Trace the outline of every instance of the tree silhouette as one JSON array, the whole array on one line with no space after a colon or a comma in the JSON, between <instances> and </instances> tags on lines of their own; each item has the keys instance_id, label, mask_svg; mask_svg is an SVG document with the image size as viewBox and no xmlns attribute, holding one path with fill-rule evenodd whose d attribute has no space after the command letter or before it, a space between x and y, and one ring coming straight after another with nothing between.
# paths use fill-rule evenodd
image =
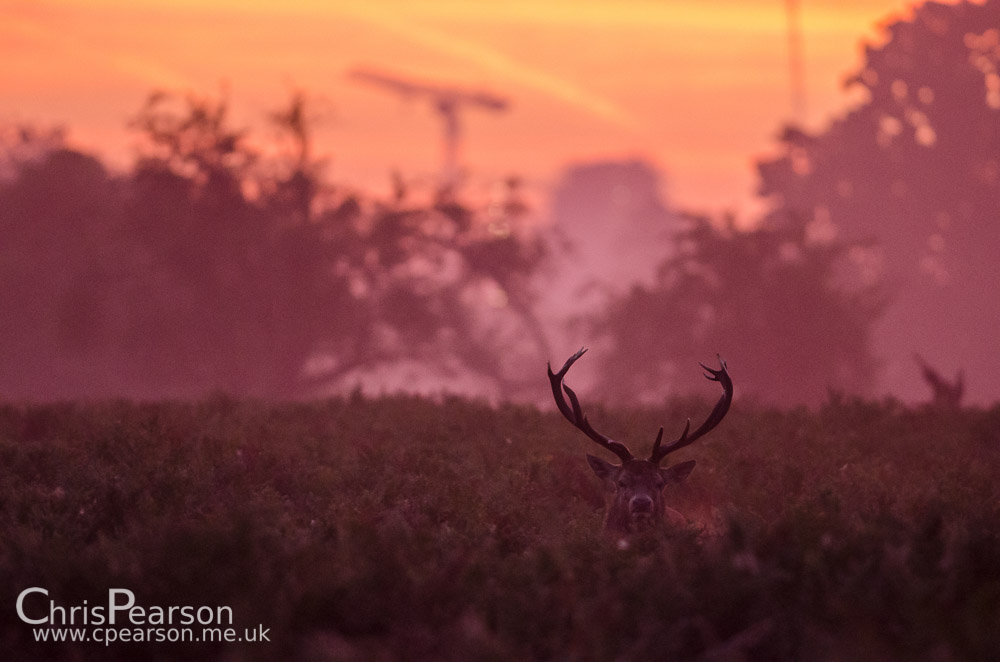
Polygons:
<instances>
[{"instance_id":1,"label":"tree silhouette","mask_svg":"<svg viewBox=\"0 0 1000 662\"><path fill-rule=\"evenodd\" d=\"M1000 213L1000 30L1000 0L988 0L982 4L929 2L915 9L912 19L888 26L884 45L867 47L861 69L847 84L863 91L867 101L814 136L791 128L782 136L780 156L760 164L761 191L772 203L771 222L778 223L792 215L808 218L815 232L838 235L848 241L874 238L879 249L855 256L868 267L867 278L884 282L894 299L876 333L876 347L887 363L886 387L913 398L923 395L919 378L909 359L917 351L942 366L966 367L971 388L998 390L1000 365L993 328L1000 315L1000 298L986 295L1000 279L1000 263L995 259Z\"/></svg>"},{"instance_id":2,"label":"tree silhouette","mask_svg":"<svg viewBox=\"0 0 1000 662\"><path fill-rule=\"evenodd\" d=\"M9 176L0 179L0 311L0 392L35 397L48 393L59 398L102 382L114 368L92 360L107 349L109 331L114 324L103 309L102 292L115 279L119 261L128 252L118 232L123 213L121 186L95 158L68 149L57 135L24 129L5 147Z\"/></svg>"},{"instance_id":3,"label":"tree silhouette","mask_svg":"<svg viewBox=\"0 0 1000 662\"><path fill-rule=\"evenodd\" d=\"M811 239L802 225L764 226L744 231L729 223L720 227L704 217L690 217L688 227L677 234L677 253L662 265L656 286L636 286L628 295L614 302L601 318L597 328L610 336L614 349L602 369L602 383L612 388L615 398L629 400L688 390L696 386L696 360L710 362L717 351L728 361L742 393L778 403L815 403L827 397L829 389L864 392L870 384L875 366L868 350L868 332L881 306L874 289L849 287L843 280L849 248L834 242Z\"/></svg>"},{"instance_id":4,"label":"tree silhouette","mask_svg":"<svg viewBox=\"0 0 1000 662\"><path fill-rule=\"evenodd\" d=\"M128 224L131 236L143 249L147 269L134 271L138 289L147 293L133 310L134 326L125 346L137 355L137 366L159 388L183 393L212 387L230 392L288 396L298 394L301 368L321 340L352 331L365 320L364 306L349 295L347 275L334 273L335 252L330 246L345 247L353 238L341 228L353 214L351 205L329 211L323 222L311 223L301 216L312 200L289 200L288 190L305 177L308 191L316 187L315 173L297 159L285 178L274 178L271 167L258 172L260 157L246 145L244 133L229 127L226 103L195 98L181 99L159 93L152 95L132 124L146 136L146 147L133 175Z\"/></svg>"},{"instance_id":5,"label":"tree silhouette","mask_svg":"<svg viewBox=\"0 0 1000 662\"><path fill-rule=\"evenodd\" d=\"M167 294L170 313L150 326L161 331L171 325L177 332L155 356L181 354L189 358L188 373L198 375L211 367L210 382L228 390L293 395L306 384L336 381L358 371L378 369L405 360L473 372L492 381L505 394L517 386L507 354L523 350L515 337L501 335L505 327L527 327L538 352L544 342L533 316L527 278L543 256L538 247L508 232L498 236L482 224L475 212L449 197L429 206L408 204L403 197L391 202L368 202L349 196L338 199L320 179L322 165L311 157L311 133L303 94L295 94L287 109L271 115L277 126L287 132L294 147L283 163L265 169L263 175L249 168L260 159L244 146L241 133L227 128L224 105L189 100L183 114L163 106L164 98L156 94L135 123L146 133L153 150L141 161L136 182L155 177L156 185L145 188L134 217L151 211L156 218L144 219L147 230L165 229L169 237L156 236L151 243L169 274L165 281L183 285L185 291ZM493 287L504 301L494 309L477 309L476 288ZM320 356L327 360L303 383L301 371L309 358ZM183 363L172 359L161 364L173 371ZM510 221L508 209L493 221ZM177 201L154 198L179 193ZM163 220L164 208L175 216Z\"/></svg>"},{"instance_id":6,"label":"tree silhouette","mask_svg":"<svg viewBox=\"0 0 1000 662\"><path fill-rule=\"evenodd\" d=\"M545 340L533 312L532 273L545 257L541 244L516 232L517 215L523 213L513 180L507 201L478 211L451 197L421 204L408 201L404 191L388 202L340 193L323 179L323 162L313 155L311 118L305 95L296 92L287 106L269 117L289 148L267 156L252 148L246 132L231 126L226 101L153 93L131 123L143 139L139 158L131 172L113 177L95 158L30 136L4 153L32 153L30 158L7 158L8 178L0 180L0 228L4 235L0 304L20 314L5 318L5 345L0 351L0 387L4 395L22 397L72 397L82 395L190 396L216 389L239 395L298 396L348 384L362 372L384 371L406 360L444 379L465 372L491 384L495 392L511 396L524 386L524 360L542 361Z\"/></svg>"},{"instance_id":7,"label":"tree silhouette","mask_svg":"<svg viewBox=\"0 0 1000 662\"><path fill-rule=\"evenodd\" d=\"M541 362L547 352L545 335L534 313L533 275L546 256L542 243L519 236L511 225L522 209L513 197L485 214L490 220L484 223L477 212L453 200L449 195L428 206L408 203L406 194L390 202L380 204L363 219L359 246L363 252L350 264L358 286L372 307L373 329L359 338L351 357L372 356L369 367L405 360L415 360L423 364L422 372L446 377L466 371L492 382L500 394L511 397L535 386L526 367Z\"/></svg>"}]
</instances>

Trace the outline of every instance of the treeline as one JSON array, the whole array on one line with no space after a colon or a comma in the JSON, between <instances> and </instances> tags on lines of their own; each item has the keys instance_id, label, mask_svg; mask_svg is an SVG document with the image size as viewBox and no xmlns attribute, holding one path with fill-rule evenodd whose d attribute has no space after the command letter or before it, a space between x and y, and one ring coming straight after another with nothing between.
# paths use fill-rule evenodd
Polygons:
<instances>
[{"instance_id":1,"label":"treeline","mask_svg":"<svg viewBox=\"0 0 1000 662\"><path fill-rule=\"evenodd\" d=\"M217 390L239 395L306 396L359 383L410 388L476 389L502 398L545 399L544 361L560 362L582 344L593 345L603 396L625 402L698 388L694 362L720 352L728 359L741 394L778 402L822 402L831 392L872 393L887 390L911 399L925 395L913 353L950 374L965 367L971 398L981 401L1000 391L1000 359L993 330L1000 299L985 295L1000 277L996 251L1000 213L1000 36L1000 0L980 4L927 4L887 29L884 44L866 48L864 63L849 83L867 95L863 103L819 133L786 127L776 156L759 164L765 213L757 219L708 218L694 214L650 239L664 256L656 278L575 307L573 294L556 317L541 302L554 269L573 269L586 282L587 260L554 259L582 228L560 227L556 235L525 219L526 205L515 177L495 200L472 202L457 189L414 191L398 176L392 194L382 198L345 191L329 180L313 144L307 99L299 93L269 119L279 138L258 140L230 124L226 102L154 93L130 123L141 138L139 157L126 172L113 172L94 156L67 146L59 136L28 127L4 133L0 180L0 397L37 399L88 396L189 396ZM628 261L630 255L610 253L602 259Z\"/></svg>"},{"instance_id":2,"label":"treeline","mask_svg":"<svg viewBox=\"0 0 1000 662\"><path fill-rule=\"evenodd\" d=\"M141 397L191 397L212 391L267 397L297 397L353 386L365 378L394 387L478 388L505 398L546 398L540 366L556 357L550 347L597 340L602 346L601 391L605 397L625 401L698 386L694 361L722 350L739 369L742 387L785 401L825 398L827 386L861 392L874 372L866 334L877 309L866 297L832 282L844 250L839 244L813 245L801 227L767 226L748 231L693 216L663 244L662 274L655 288L637 286L593 309L567 308L575 325L568 334L559 319L540 319L539 295L552 273L555 241L521 221L527 209L514 178L506 184L506 195L477 209L448 189L414 197L399 178L391 198L379 199L343 192L325 178L321 161L314 158L306 97L298 95L270 119L284 136L267 155L251 147L251 137L228 124L226 102L153 94L131 124L143 135L140 159L125 173L113 173L98 158L66 146L58 136L23 130L7 143L9 175L0 185L4 245L0 303L7 312L0 356L0 393L8 398ZM775 391L773 375L787 376ZM607 260L628 260L628 255L608 255Z\"/></svg>"},{"instance_id":3,"label":"treeline","mask_svg":"<svg viewBox=\"0 0 1000 662\"><path fill-rule=\"evenodd\" d=\"M72 397L82 395L186 396L209 391L284 397L306 394L349 373L407 360L433 361L442 371L465 369L494 382L506 393L520 386L515 351L537 351L543 340L533 316L528 281L544 254L541 244L509 231L521 209L513 183L506 199L486 210L472 209L444 190L429 204L410 203L402 185L391 200L367 199L337 191L322 178L322 163L313 159L305 97L297 95L271 121L284 135L286 148L269 157L251 148L248 135L229 126L225 102L154 94L132 123L144 136L142 155L130 171L114 175L97 158L70 148L49 137L23 130L10 150L13 174L0 185L0 230L4 234L0 304L6 312L0 354L0 394L17 397ZM503 338L517 332L520 343Z\"/></svg>"}]
</instances>

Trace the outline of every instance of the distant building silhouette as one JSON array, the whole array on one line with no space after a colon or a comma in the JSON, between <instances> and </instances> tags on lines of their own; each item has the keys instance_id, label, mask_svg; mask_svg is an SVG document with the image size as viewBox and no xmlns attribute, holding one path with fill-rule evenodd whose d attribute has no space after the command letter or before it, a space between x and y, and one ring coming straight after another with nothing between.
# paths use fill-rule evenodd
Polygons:
<instances>
[{"instance_id":1,"label":"distant building silhouette","mask_svg":"<svg viewBox=\"0 0 1000 662\"><path fill-rule=\"evenodd\" d=\"M635 282L652 283L659 266L669 254L677 217L670 212L663 198L661 175L651 164L638 160L600 162L571 166L563 174L553 193L551 207L552 230L557 244L564 248L559 265L566 267L551 287L561 295L582 302L597 303L610 294L626 292Z\"/></svg>"},{"instance_id":2,"label":"distant building silhouette","mask_svg":"<svg viewBox=\"0 0 1000 662\"><path fill-rule=\"evenodd\" d=\"M606 161L572 165L563 172L553 190L550 207L549 240L554 249L547 276L541 291L540 314L550 333L553 347L588 345L594 346L594 335L580 320L606 307L612 299L625 295L637 284L653 285L660 265L672 254L674 234L678 228L678 216L670 210L664 198L662 175L653 165L640 160ZM579 381L584 386L592 377L591 366L584 366Z\"/></svg>"}]
</instances>

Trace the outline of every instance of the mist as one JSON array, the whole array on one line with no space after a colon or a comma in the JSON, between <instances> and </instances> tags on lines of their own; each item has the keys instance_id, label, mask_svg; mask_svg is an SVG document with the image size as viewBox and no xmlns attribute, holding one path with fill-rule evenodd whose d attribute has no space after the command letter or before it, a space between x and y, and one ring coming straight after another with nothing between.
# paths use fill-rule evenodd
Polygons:
<instances>
[{"instance_id":1,"label":"mist","mask_svg":"<svg viewBox=\"0 0 1000 662\"><path fill-rule=\"evenodd\" d=\"M569 164L549 187L527 184L514 172L493 182L487 195L453 174L441 182L395 172L388 196L341 186L316 151L309 91L275 101L267 131L255 136L234 121L229 97L154 91L128 122L139 151L124 171L67 142L64 132L25 122L3 129L0 181L0 338L0 398L18 401L88 398L191 398L214 392L268 398L307 398L352 390L466 394L498 400L546 402L545 362L559 363L583 344L594 350L580 370L583 389L603 400L628 403L705 390L696 365L720 354L728 361L741 396L783 405L821 403L833 395L888 396L914 403L931 401L950 383L964 403L994 402L1000 392L1000 365L994 328L1000 302L990 291L997 278L1000 111L997 70L999 2L950 6L929 3L887 29L885 43L867 48L862 66L848 79L864 102L817 130L778 126L772 156L758 160L760 215L708 214L671 203L668 176L644 157Z\"/></svg>"}]
</instances>

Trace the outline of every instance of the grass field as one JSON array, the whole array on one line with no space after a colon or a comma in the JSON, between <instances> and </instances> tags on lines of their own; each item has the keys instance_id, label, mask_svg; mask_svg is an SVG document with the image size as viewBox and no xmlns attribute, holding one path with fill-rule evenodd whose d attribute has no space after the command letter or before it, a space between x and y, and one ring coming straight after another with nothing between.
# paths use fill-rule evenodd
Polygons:
<instances>
[{"instance_id":1,"label":"grass field","mask_svg":"<svg viewBox=\"0 0 1000 662\"><path fill-rule=\"evenodd\" d=\"M304 404L272 404L212 398L196 403L104 403L0 408L0 655L7 660L87 659L358 660L995 660L1000 649L1000 409L943 412L836 398L818 411L766 409L739 402L716 431L675 458L699 461L687 483L670 489L667 502L691 519L688 528L647 534L622 545L601 533L602 489L585 464L584 452L601 452L555 413L452 399L354 397ZM50 596L31 595L32 614L46 613L48 599L65 606L106 604L109 588L128 588L139 605L229 605L238 629L264 626L269 643L41 643L14 610L19 592L43 586ZM684 400L657 410L593 410L594 425L645 454L660 423L676 434L684 416L704 417L712 403Z\"/></svg>"}]
</instances>

